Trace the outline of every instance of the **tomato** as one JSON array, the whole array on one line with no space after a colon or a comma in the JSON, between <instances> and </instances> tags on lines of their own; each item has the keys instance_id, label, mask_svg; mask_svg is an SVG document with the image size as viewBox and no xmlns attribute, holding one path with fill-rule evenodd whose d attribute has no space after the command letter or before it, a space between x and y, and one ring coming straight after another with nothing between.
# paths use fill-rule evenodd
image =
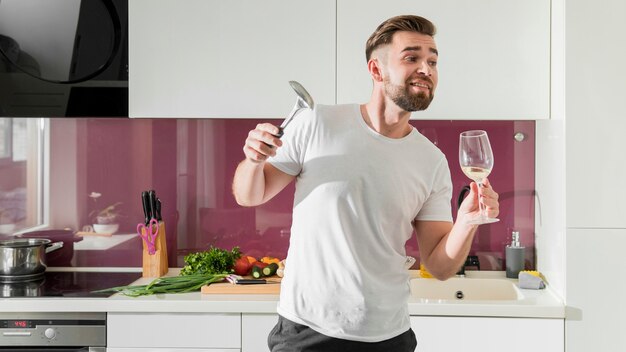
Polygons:
<instances>
[{"instance_id":1,"label":"tomato","mask_svg":"<svg viewBox=\"0 0 626 352\"><path fill-rule=\"evenodd\" d=\"M234 269L234 273L238 275L243 276L248 274L252 267L252 265L247 258L243 256L241 257L235 261L233 269Z\"/></svg>"},{"instance_id":2,"label":"tomato","mask_svg":"<svg viewBox=\"0 0 626 352\"><path fill-rule=\"evenodd\" d=\"M268 265L269 264L259 261L256 261L250 265L252 266L256 266L260 268L261 269L262 269Z\"/></svg>"}]
</instances>

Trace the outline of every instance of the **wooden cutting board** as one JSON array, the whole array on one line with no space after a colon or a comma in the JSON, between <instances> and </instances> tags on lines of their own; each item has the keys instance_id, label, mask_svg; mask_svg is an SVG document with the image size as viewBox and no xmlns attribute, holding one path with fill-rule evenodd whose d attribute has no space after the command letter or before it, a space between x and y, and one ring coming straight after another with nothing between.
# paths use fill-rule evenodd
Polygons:
<instances>
[{"instance_id":1,"label":"wooden cutting board","mask_svg":"<svg viewBox=\"0 0 626 352\"><path fill-rule=\"evenodd\" d=\"M267 282L266 284L252 284L244 285L232 284L228 282L213 283L209 285L206 285L201 288L201 294L269 294L278 295L280 292L280 282L281 278L277 277L266 278Z\"/></svg>"}]
</instances>

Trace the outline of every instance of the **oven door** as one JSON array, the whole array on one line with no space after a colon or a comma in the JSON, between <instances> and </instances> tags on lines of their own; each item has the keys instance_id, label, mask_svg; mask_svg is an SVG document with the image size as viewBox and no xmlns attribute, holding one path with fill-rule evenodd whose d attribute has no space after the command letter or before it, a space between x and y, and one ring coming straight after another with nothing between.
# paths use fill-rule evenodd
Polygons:
<instances>
[{"instance_id":1,"label":"oven door","mask_svg":"<svg viewBox=\"0 0 626 352\"><path fill-rule=\"evenodd\" d=\"M43 351L68 352L102 352L106 351L106 313L87 313L83 312L69 313L60 313L46 312L36 313L31 312L27 313L0 313L0 351L28 352Z\"/></svg>"},{"instance_id":2,"label":"oven door","mask_svg":"<svg viewBox=\"0 0 626 352\"><path fill-rule=\"evenodd\" d=\"M54 352L105 352L107 348L103 347L69 347L65 348L65 347L60 348L52 347L31 347L9 348L4 348L0 347L1 351L14 352L49 352L47 351Z\"/></svg>"}]
</instances>

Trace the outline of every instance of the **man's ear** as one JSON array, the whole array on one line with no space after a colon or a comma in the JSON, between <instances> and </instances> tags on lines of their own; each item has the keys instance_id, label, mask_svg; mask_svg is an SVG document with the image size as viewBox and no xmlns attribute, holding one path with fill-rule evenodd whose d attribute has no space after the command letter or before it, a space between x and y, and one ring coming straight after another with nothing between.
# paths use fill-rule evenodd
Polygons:
<instances>
[{"instance_id":1,"label":"man's ear","mask_svg":"<svg viewBox=\"0 0 626 352\"><path fill-rule=\"evenodd\" d=\"M372 78L375 82L382 82L383 80L383 69L382 64L379 59L374 57L375 58L371 58L368 62L368 70Z\"/></svg>"}]
</instances>

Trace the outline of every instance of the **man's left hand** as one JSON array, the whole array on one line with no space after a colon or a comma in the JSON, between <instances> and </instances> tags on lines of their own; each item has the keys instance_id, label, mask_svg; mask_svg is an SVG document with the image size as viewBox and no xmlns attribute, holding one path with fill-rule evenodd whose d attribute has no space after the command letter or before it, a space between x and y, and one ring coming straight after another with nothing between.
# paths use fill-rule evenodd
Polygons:
<instances>
[{"instance_id":1,"label":"man's left hand","mask_svg":"<svg viewBox=\"0 0 626 352\"><path fill-rule=\"evenodd\" d=\"M499 204L498 200L499 196L492 188L489 180L485 178L479 190L479 185L473 181L470 185L470 192L462 203L458 211L457 219L469 221L480 216L479 198L485 207L485 215L490 218L496 218L499 213Z\"/></svg>"}]
</instances>

